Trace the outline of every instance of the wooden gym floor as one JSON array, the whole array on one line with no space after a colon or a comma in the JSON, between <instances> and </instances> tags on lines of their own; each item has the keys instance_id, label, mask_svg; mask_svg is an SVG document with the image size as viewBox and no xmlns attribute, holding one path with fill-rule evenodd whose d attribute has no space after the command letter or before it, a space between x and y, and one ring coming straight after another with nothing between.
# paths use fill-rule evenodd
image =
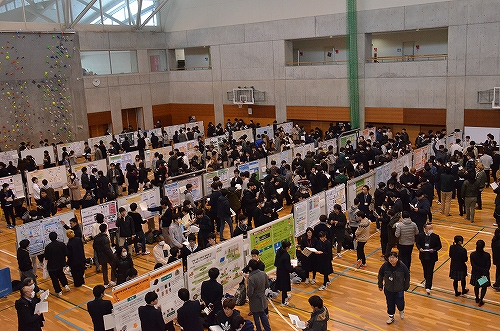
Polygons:
<instances>
[{"instance_id":1,"label":"wooden gym floor","mask_svg":"<svg viewBox=\"0 0 500 331\"><path fill-rule=\"evenodd\" d=\"M451 281L448 276L449 268L448 250L455 235L462 235L469 253L474 250L476 241L483 238L489 252L494 228L493 224L494 194L489 187L483 194L483 209L476 211L476 221L472 224L460 217L456 200L452 200L451 217L445 217L439 212L440 206L434 201L433 206L435 232L441 236L443 247L439 254L439 260L435 266L434 287L430 296L426 294L422 286L423 274L416 248L413 253L412 262L411 287L405 295L406 305L404 320L400 320L397 313L395 322L391 325L384 324L387 319L385 297L377 288L377 273L382 261L378 234L372 224L372 236L365 247L368 267L364 270L355 269L356 257L355 251L343 251L342 258L333 259L334 272L331 276L331 285L324 291L317 291L318 285L292 285L291 307L280 307L278 301L273 301L269 307L272 330L295 330L289 325L288 312L297 315L304 321L310 317L310 307L307 300L313 294L321 295L331 315L327 330L500 330L500 293L489 288L485 298L486 304L480 308L475 304L472 286L468 285L470 295L455 297ZM92 287L102 283L102 274L95 274L95 268L86 270L86 285L74 289L70 278L71 291L60 298L54 295L49 296L49 313L44 314L46 320L44 330L56 331L63 330L92 330L91 320L86 310L86 303L93 299ZM17 268L15 241L15 230L6 229L6 224L2 219L0 227L0 267L10 267L12 279L19 279ZM0 300L0 320L4 322L2 326L3 331L17 330L17 317L14 303L20 293L15 292ZM154 259L151 255L134 257L134 263L140 275L154 268ZM41 271L38 270L39 286L54 293L50 279L41 279ZM245 317L248 312L248 305L237 307ZM87 244L85 248L87 256L92 256L92 244ZM284 215L291 210L286 208L280 213ZM493 265L490 273L494 278L495 270Z\"/></svg>"}]
</instances>

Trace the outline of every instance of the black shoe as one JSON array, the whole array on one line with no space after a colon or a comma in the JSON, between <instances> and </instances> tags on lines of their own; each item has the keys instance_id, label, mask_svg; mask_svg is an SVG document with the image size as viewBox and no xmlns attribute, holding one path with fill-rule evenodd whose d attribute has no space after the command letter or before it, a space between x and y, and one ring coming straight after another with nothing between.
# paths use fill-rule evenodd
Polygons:
<instances>
[{"instance_id":1,"label":"black shoe","mask_svg":"<svg viewBox=\"0 0 500 331\"><path fill-rule=\"evenodd\" d=\"M461 295L463 293L459 292L455 292L455 296L457 297Z\"/></svg>"},{"instance_id":2,"label":"black shoe","mask_svg":"<svg viewBox=\"0 0 500 331\"><path fill-rule=\"evenodd\" d=\"M476 303L479 303L480 301L478 297L476 297L475 300Z\"/></svg>"},{"instance_id":3,"label":"black shoe","mask_svg":"<svg viewBox=\"0 0 500 331\"><path fill-rule=\"evenodd\" d=\"M463 289L462 291L462 295L464 295L468 293L469 291L469 289Z\"/></svg>"}]
</instances>

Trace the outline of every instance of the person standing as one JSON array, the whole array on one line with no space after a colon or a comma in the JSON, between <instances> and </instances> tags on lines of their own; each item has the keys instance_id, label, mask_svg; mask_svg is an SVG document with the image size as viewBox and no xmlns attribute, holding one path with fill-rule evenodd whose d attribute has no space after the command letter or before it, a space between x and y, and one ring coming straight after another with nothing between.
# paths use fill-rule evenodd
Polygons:
<instances>
[{"instance_id":1,"label":"person standing","mask_svg":"<svg viewBox=\"0 0 500 331\"><path fill-rule=\"evenodd\" d=\"M18 322L18 331L41 331L42 329L44 319L42 314L39 312L35 312L35 308L36 304L40 302L40 299L36 297L35 292L33 288L29 286L23 286L20 291L21 291L21 298L15 301L15 307L17 312Z\"/></svg>"},{"instance_id":2,"label":"person standing","mask_svg":"<svg viewBox=\"0 0 500 331\"><path fill-rule=\"evenodd\" d=\"M355 233L357 244L356 250L357 252L357 262L356 267L359 268L361 267L366 268L366 257L364 249L366 243L370 237L370 220L366 216L364 212L360 210L356 215L358 219L358 227Z\"/></svg>"},{"instance_id":3,"label":"person standing","mask_svg":"<svg viewBox=\"0 0 500 331\"><path fill-rule=\"evenodd\" d=\"M30 243L29 239L24 239L19 242L19 247L17 250L17 257L18 265L20 272L20 278L21 282L27 278L31 278L36 281L36 275L34 271L32 261L28 249Z\"/></svg>"},{"instance_id":4,"label":"person standing","mask_svg":"<svg viewBox=\"0 0 500 331\"><path fill-rule=\"evenodd\" d=\"M477 200L477 198L480 193L480 183L476 178L476 174L473 172L469 172L466 179L462 185L461 194L465 201L465 211L466 215L465 220L469 220L472 224L474 221L475 211L475 207Z\"/></svg>"},{"instance_id":5,"label":"person standing","mask_svg":"<svg viewBox=\"0 0 500 331\"><path fill-rule=\"evenodd\" d=\"M146 250L146 246L145 235L142 225L147 223L147 221L143 219L141 215L136 211L138 207L136 203L130 203L130 210L127 215L132 218L134 226L135 235L137 236L140 241L142 253L143 256L151 253ZM140 254L138 244L136 241L134 244L135 252L136 254Z\"/></svg>"},{"instance_id":6,"label":"person standing","mask_svg":"<svg viewBox=\"0 0 500 331\"><path fill-rule=\"evenodd\" d=\"M146 305L138 308L139 317L142 330L155 331L165 331L167 326L164 321L161 310L155 307L158 303L158 296L156 292L150 290L145 296Z\"/></svg>"},{"instance_id":7,"label":"person standing","mask_svg":"<svg viewBox=\"0 0 500 331\"><path fill-rule=\"evenodd\" d=\"M109 287L116 285L116 275L113 267L115 259L114 255L111 249L109 236L106 234L107 230L107 224L103 223L99 226L100 233L94 237L93 248L102 269L103 276L104 286ZM108 276L108 265L110 265L111 273L111 281L109 281Z\"/></svg>"},{"instance_id":8,"label":"person standing","mask_svg":"<svg viewBox=\"0 0 500 331\"><path fill-rule=\"evenodd\" d=\"M7 224L7 228L15 228L15 221L14 208L13 203L14 205L15 196L13 192L9 187L9 183L2 183L2 189L0 192L0 199L1 207L3 211ZM12 219L12 224L11 222Z\"/></svg>"},{"instance_id":9,"label":"person standing","mask_svg":"<svg viewBox=\"0 0 500 331\"><path fill-rule=\"evenodd\" d=\"M202 282L201 289L201 298L207 307L211 308L211 312L207 315L207 325L215 325L215 317L216 313L223 309L222 308L223 286L216 280L219 275L219 269L214 267L215 268L210 268L208 272L209 280Z\"/></svg>"},{"instance_id":10,"label":"person standing","mask_svg":"<svg viewBox=\"0 0 500 331\"><path fill-rule=\"evenodd\" d=\"M408 212L404 211L402 214L402 220L396 224L395 236L399 239L398 244L398 248L401 261L407 267L409 271L411 267L411 258L416 235L419 233L417 226L410 218Z\"/></svg>"},{"instance_id":11,"label":"person standing","mask_svg":"<svg viewBox=\"0 0 500 331\"><path fill-rule=\"evenodd\" d=\"M410 204L410 212L409 217L410 215L412 221L417 225L419 233L423 233L423 228L427 221L427 218L430 213L431 207L430 203L423 190L416 190L414 198Z\"/></svg>"},{"instance_id":12,"label":"person standing","mask_svg":"<svg viewBox=\"0 0 500 331\"><path fill-rule=\"evenodd\" d=\"M38 183L38 178L34 177L32 177L32 194L36 204L38 205L38 201L40 200L40 187Z\"/></svg>"},{"instance_id":13,"label":"person standing","mask_svg":"<svg viewBox=\"0 0 500 331\"><path fill-rule=\"evenodd\" d=\"M47 269L53 285L54 289L58 296L62 296L62 290L60 284L65 288L66 292L69 292L70 290L67 279L63 271L63 269L66 264L66 258L68 255L68 250L66 246L63 242L57 240L57 232L49 232L49 238L51 241L45 248L44 257L47 261Z\"/></svg>"},{"instance_id":14,"label":"person standing","mask_svg":"<svg viewBox=\"0 0 500 331\"><path fill-rule=\"evenodd\" d=\"M426 224L424 228L424 233L419 233L416 237L416 245L419 252L419 258L422 264L424 274L425 282L426 293L429 294L431 293L434 269L435 264L438 259L438 252L442 247L441 241L439 236L433 232L433 228L432 224Z\"/></svg>"},{"instance_id":15,"label":"person standing","mask_svg":"<svg viewBox=\"0 0 500 331\"><path fill-rule=\"evenodd\" d=\"M268 317L268 309L267 298L264 291L269 287L269 282L267 274L263 271L259 269L259 265L258 261L251 259L248 264L250 272L248 276L248 288L247 293L249 301L250 311L252 313L257 331L261 331L261 321L265 331L270 331L271 329Z\"/></svg>"},{"instance_id":16,"label":"person standing","mask_svg":"<svg viewBox=\"0 0 500 331\"><path fill-rule=\"evenodd\" d=\"M293 270L290 260L290 256L288 252L291 246L291 242L284 240L281 245L276 254L274 265L277 269L276 270L276 280L277 288L282 294L281 306L289 306L289 297L287 293L289 291L291 291L290 274Z\"/></svg>"},{"instance_id":17,"label":"person standing","mask_svg":"<svg viewBox=\"0 0 500 331\"><path fill-rule=\"evenodd\" d=\"M159 263L164 266L168 264L168 258L170 253L170 247L169 245L165 243L165 238L161 235L160 234L157 238L157 244L154 246L153 251L153 255L156 263Z\"/></svg>"},{"instance_id":18,"label":"person standing","mask_svg":"<svg viewBox=\"0 0 500 331\"><path fill-rule=\"evenodd\" d=\"M387 305L387 312L389 317L386 323L391 324L395 321L394 317L396 306L398 309L400 314L400 318L404 320L404 307L405 309L404 292L409 289L410 281L410 273L407 267L402 262L398 260L398 252L390 252L388 259L380 268L378 274L378 287L380 291L384 291Z\"/></svg>"},{"instance_id":19,"label":"person standing","mask_svg":"<svg viewBox=\"0 0 500 331\"><path fill-rule=\"evenodd\" d=\"M492 286L495 290L499 291L500 289L500 228L497 228L494 233L491 246L493 263L496 267L495 280L494 284Z\"/></svg>"},{"instance_id":20,"label":"person standing","mask_svg":"<svg viewBox=\"0 0 500 331\"><path fill-rule=\"evenodd\" d=\"M133 262L131 257L128 253L125 247L119 246L116 250L116 257L114 266L112 266L116 275L117 281L116 280L117 285L125 282L126 281L130 271L134 267Z\"/></svg>"},{"instance_id":21,"label":"person standing","mask_svg":"<svg viewBox=\"0 0 500 331\"><path fill-rule=\"evenodd\" d=\"M217 216L219 219L220 224L219 228L220 238L221 241L226 240L224 237L224 230L225 224L226 222L229 226L231 238L233 235L233 228L231 215L230 204L229 200L227 197L228 193L228 189L221 189L221 195L218 199L217 204Z\"/></svg>"},{"instance_id":22,"label":"person standing","mask_svg":"<svg viewBox=\"0 0 500 331\"><path fill-rule=\"evenodd\" d=\"M305 284L309 284L310 281L312 285L316 283L315 277L316 273L316 254L311 254L308 256L302 254L300 258L302 268L303 268L306 274ZM305 248L316 248L319 239L313 236L313 229L310 227L308 227L300 242L300 247L303 252ZM312 271L312 277L310 280L309 275Z\"/></svg>"},{"instance_id":23,"label":"person standing","mask_svg":"<svg viewBox=\"0 0 500 331\"><path fill-rule=\"evenodd\" d=\"M69 239L67 245L68 252L67 263L70 268L74 283L74 287L79 287L85 284L84 278L85 264L86 262L84 248L82 238L76 237L73 230L69 229L70 230L66 230L66 234Z\"/></svg>"},{"instance_id":24,"label":"person standing","mask_svg":"<svg viewBox=\"0 0 500 331\"><path fill-rule=\"evenodd\" d=\"M333 273L333 270L331 262L332 258L332 249L331 242L327 238L327 234L322 231L319 234L319 240L316 245L317 252L315 252L316 256L316 271L322 274L324 278L323 283L318 289L318 290L322 291L326 289L326 287L330 284L329 279L329 274Z\"/></svg>"},{"instance_id":25,"label":"person standing","mask_svg":"<svg viewBox=\"0 0 500 331\"><path fill-rule=\"evenodd\" d=\"M185 288L181 288L178 292L178 296L184 303L177 311L177 320L179 324L184 330L195 331L202 331L204 330L202 322L199 317L201 313L202 309L201 304L197 301L189 300L190 296L189 291Z\"/></svg>"},{"instance_id":26,"label":"person standing","mask_svg":"<svg viewBox=\"0 0 500 331\"><path fill-rule=\"evenodd\" d=\"M173 207L168 197L164 196L160 201L160 207L152 207L148 208L148 211L155 212L155 211L160 212L160 225L163 237L168 245L171 245L170 237L169 232L169 228L172 222L173 214Z\"/></svg>"},{"instance_id":27,"label":"person standing","mask_svg":"<svg viewBox=\"0 0 500 331\"><path fill-rule=\"evenodd\" d=\"M307 299L310 305L313 310L311 314L311 318L306 322L306 327L303 331L327 331L327 323L329 319L329 314L328 309L324 306L323 301L320 296L314 295Z\"/></svg>"},{"instance_id":28,"label":"person standing","mask_svg":"<svg viewBox=\"0 0 500 331\"><path fill-rule=\"evenodd\" d=\"M75 174L71 173L69 177L69 181L67 185L68 185L70 196L71 204L71 208L74 209L79 209L80 207L82 198L80 188L80 183Z\"/></svg>"},{"instance_id":29,"label":"person standing","mask_svg":"<svg viewBox=\"0 0 500 331\"><path fill-rule=\"evenodd\" d=\"M347 219L345 215L342 211L341 205L335 204L333 208L333 212L329 213L329 221L331 226L332 240L332 244L335 240L337 252L337 257L341 258L341 252L345 234L346 229Z\"/></svg>"},{"instance_id":30,"label":"person standing","mask_svg":"<svg viewBox=\"0 0 500 331\"><path fill-rule=\"evenodd\" d=\"M466 263L468 260L467 250L463 246L463 237L459 235L454 237L454 241L452 246L450 246L449 255L451 260L449 277L453 280L453 287L455 292L455 296L459 296L463 294L467 294L469 291L466 287L467 266ZM462 282L461 283L462 290L460 293L458 290L458 281Z\"/></svg>"},{"instance_id":31,"label":"person standing","mask_svg":"<svg viewBox=\"0 0 500 331\"><path fill-rule=\"evenodd\" d=\"M94 331L105 331L103 316L107 315L112 313L113 306L110 300L104 300L105 291L105 287L102 285L96 285L93 289L94 300L87 302L87 308L88 312L91 317L94 328Z\"/></svg>"},{"instance_id":32,"label":"person standing","mask_svg":"<svg viewBox=\"0 0 500 331\"><path fill-rule=\"evenodd\" d=\"M450 216L450 210L451 202L453 194L453 191L455 187L455 177L453 176L451 167L445 165L443 173L442 172L440 176L441 200L442 201L441 212L444 216Z\"/></svg>"},{"instance_id":33,"label":"person standing","mask_svg":"<svg viewBox=\"0 0 500 331\"><path fill-rule=\"evenodd\" d=\"M117 225L119 235L118 240L118 246L123 247L127 248L125 249L130 252L129 245L133 240L135 236L135 228L133 220L131 216L127 214L125 207L119 207L119 216L116 222L116 227Z\"/></svg>"},{"instance_id":34,"label":"person standing","mask_svg":"<svg viewBox=\"0 0 500 331\"><path fill-rule=\"evenodd\" d=\"M476 243L476 250L470 254L470 260L472 268L471 275L470 284L474 286L475 300L479 307L483 306L484 302L483 300L486 293L487 289L491 284L490 279L491 257L489 253L484 251L485 243L483 240L478 240Z\"/></svg>"}]
</instances>

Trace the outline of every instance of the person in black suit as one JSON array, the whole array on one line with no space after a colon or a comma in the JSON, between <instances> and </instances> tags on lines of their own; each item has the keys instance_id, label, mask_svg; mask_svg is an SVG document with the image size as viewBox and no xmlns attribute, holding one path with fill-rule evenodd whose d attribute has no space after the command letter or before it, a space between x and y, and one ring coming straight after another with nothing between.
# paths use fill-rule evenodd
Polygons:
<instances>
[{"instance_id":1,"label":"person in black suit","mask_svg":"<svg viewBox=\"0 0 500 331\"><path fill-rule=\"evenodd\" d=\"M23 286L20 291L21 291L21 298L15 301L15 307L17 312L18 320L18 331L41 331L42 329L44 319L42 313L35 313L35 307L38 302L40 302L40 299L36 297L35 293L33 288L29 286Z\"/></svg>"},{"instance_id":2,"label":"person in black suit","mask_svg":"<svg viewBox=\"0 0 500 331\"><path fill-rule=\"evenodd\" d=\"M49 233L49 239L52 241L45 247L44 257L47 261L47 269L53 285L55 291L60 297L62 294L61 284L67 292L70 290L67 279L63 271L63 268L66 264L66 258L68 255L68 250L66 246L62 241L58 241L56 232Z\"/></svg>"},{"instance_id":3,"label":"person in black suit","mask_svg":"<svg viewBox=\"0 0 500 331\"><path fill-rule=\"evenodd\" d=\"M212 311L207 317L207 324L212 326L215 322L215 314L222 309L223 286L218 282L217 283L217 278L220 272L219 269L214 267L214 268L209 269L208 274L210 279L202 283L201 288L201 298L205 304L210 307Z\"/></svg>"},{"instance_id":4,"label":"person in black suit","mask_svg":"<svg viewBox=\"0 0 500 331\"><path fill-rule=\"evenodd\" d=\"M93 288L93 292L95 299L87 303L87 309L91 317L94 327L94 331L105 331L104 324L103 316L106 315L111 314L113 307L111 301L107 300L103 300L105 292L105 287L102 285L98 285Z\"/></svg>"},{"instance_id":5,"label":"person in black suit","mask_svg":"<svg viewBox=\"0 0 500 331\"><path fill-rule=\"evenodd\" d=\"M166 327L161 311L154 306L158 304L158 295L153 291L146 293L145 297L146 305L138 308L139 316L141 324L141 329L151 331L165 331Z\"/></svg>"},{"instance_id":6,"label":"person in black suit","mask_svg":"<svg viewBox=\"0 0 500 331\"><path fill-rule=\"evenodd\" d=\"M200 316L202 309L201 304L197 301L189 300L190 295L188 290L185 288L181 288L178 292L178 297L185 302L182 307L177 310L177 320L179 324L184 330L195 331L203 331L204 329Z\"/></svg>"},{"instance_id":7,"label":"person in black suit","mask_svg":"<svg viewBox=\"0 0 500 331\"><path fill-rule=\"evenodd\" d=\"M420 252L419 257L423 267L425 282L425 286L427 294L431 293L433 274L435 263L438 259L438 252L442 247L439 235L433 233L433 227L431 223L424 225L424 233L419 233L416 237L416 246Z\"/></svg>"}]
</instances>

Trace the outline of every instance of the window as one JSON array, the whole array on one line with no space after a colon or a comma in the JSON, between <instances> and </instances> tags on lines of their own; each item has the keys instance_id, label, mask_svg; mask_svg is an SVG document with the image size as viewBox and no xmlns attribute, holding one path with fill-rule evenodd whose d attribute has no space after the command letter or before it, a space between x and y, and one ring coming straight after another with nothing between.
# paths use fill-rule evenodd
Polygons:
<instances>
[{"instance_id":1,"label":"window","mask_svg":"<svg viewBox=\"0 0 500 331\"><path fill-rule=\"evenodd\" d=\"M136 51L85 51L81 53L81 61L84 76L116 74L133 73L138 72L137 57Z\"/></svg>"},{"instance_id":2,"label":"window","mask_svg":"<svg viewBox=\"0 0 500 331\"><path fill-rule=\"evenodd\" d=\"M301 39L286 41L286 65L289 66L322 65L331 65L346 64L347 58L346 37L341 36L337 37L326 37L307 39Z\"/></svg>"},{"instance_id":3,"label":"window","mask_svg":"<svg viewBox=\"0 0 500 331\"><path fill-rule=\"evenodd\" d=\"M166 51L164 50L148 50L147 53L149 61L150 67L150 72L159 72L166 71L167 69L167 64Z\"/></svg>"}]
</instances>

